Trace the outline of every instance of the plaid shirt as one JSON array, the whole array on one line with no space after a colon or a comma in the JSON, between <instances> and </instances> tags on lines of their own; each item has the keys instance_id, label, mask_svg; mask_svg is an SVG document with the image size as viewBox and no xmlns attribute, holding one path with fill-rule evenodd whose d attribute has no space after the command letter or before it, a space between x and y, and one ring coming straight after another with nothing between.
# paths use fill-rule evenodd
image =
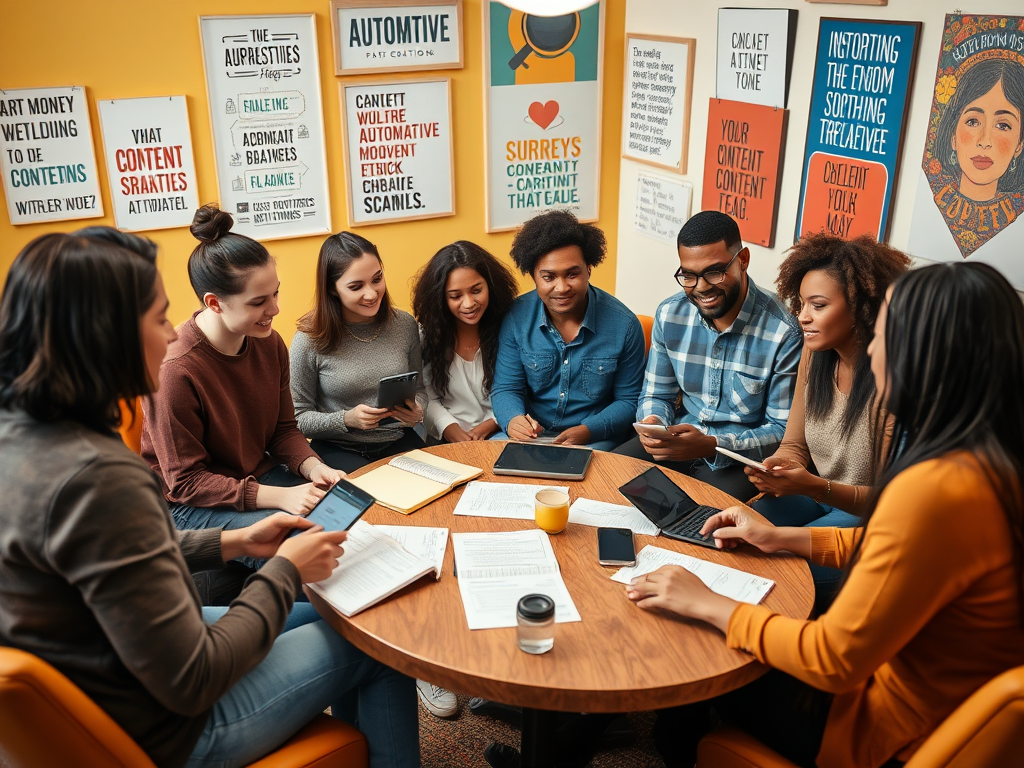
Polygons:
<instances>
[{"instance_id":1,"label":"plaid shirt","mask_svg":"<svg viewBox=\"0 0 1024 768\"><path fill-rule=\"evenodd\" d=\"M642 393L638 406L637 421L655 415L666 425L687 423L716 438L720 446L759 460L771 455L782 440L789 414L802 347L802 337L795 319L778 301L774 294L761 291L748 277L748 290L737 318L727 330L719 332L703 318L683 291L665 300L657 308ZM716 470L734 462L719 453L707 463ZM676 403L681 391L681 407L676 412Z\"/></svg>"}]
</instances>

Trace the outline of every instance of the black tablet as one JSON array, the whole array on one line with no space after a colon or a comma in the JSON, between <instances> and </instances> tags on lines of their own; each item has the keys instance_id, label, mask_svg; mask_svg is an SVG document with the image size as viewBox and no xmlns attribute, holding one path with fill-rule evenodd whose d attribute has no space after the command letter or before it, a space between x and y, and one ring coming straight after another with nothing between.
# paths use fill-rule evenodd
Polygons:
<instances>
[{"instance_id":1,"label":"black tablet","mask_svg":"<svg viewBox=\"0 0 1024 768\"><path fill-rule=\"evenodd\" d=\"M592 459L593 452L590 448L559 446L554 445L508 442L493 466L493 474L572 480L582 480Z\"/></svg>"},{"instance_id":2,"label":"black tablet","mask_svg":"<svg viewBox=\"0 0 1024 768\"><path fill-rule=\"evenodd\" d=\"M407 400L414 400L416 396L418 372L412 371L380 379L378 387L377 407L390 409L396 406L404 406Z\"/></svg>"},{"instance_id":3,"label":"black tablet","mask_svg":"<svg viewBox=\"0 0 1024 768\"><path fill-rule=\"evenodd\" d=\"M624 496L668 537L716 549L712 536L701 536L699 532L708 518L721 511L717 508L699 504L671 480L658 467L652 467L619 488L620 493Z\"/></svg>"},{"instance_id":4,"label":"black tablet","mask_svg":"<svg viewBox=\"0 0 1024 768\"><path fill-rule=\"evenodd\" d=\"M373 496L343 479L337 482L313 508L307 517L311 521L320 525L327 531L346 531L376 502ZM297 530L290 535L296 535L302 531Z\"/></svg>"}]
</instances>

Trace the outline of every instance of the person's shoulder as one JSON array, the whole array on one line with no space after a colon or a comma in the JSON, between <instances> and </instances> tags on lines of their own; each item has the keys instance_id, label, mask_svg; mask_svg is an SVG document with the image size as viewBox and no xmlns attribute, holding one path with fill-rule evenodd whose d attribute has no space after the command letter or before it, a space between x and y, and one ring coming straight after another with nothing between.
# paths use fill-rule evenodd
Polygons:
<instances>
[{"instance_id":1,"label":"person's shoulder","mask_svg":"<svg viewBox=\"0 0 1024 768\"><path fill-rule=\"evenodd\" d=\"M169 344L164 360L164 366L177 361L186 360L195 354L197 349L203 341L203 337L193 317L177 327L177 339Z\"/></svg>"},{"instance_id":2,"label":"person's shoulder","mask_svg":"<svg viewBox=\"0 0 1024 768\"><path fill-rule=\"evenodd\" d=\"M696 312L695 308L684 291L679 291L660 302L654 313L655 323L664 323L669 320L673 320L688 323Z\"/></svg>"},{"instance_id":3,"label":"person's shoulder","mask_svg":"<svg viewBox=\"0 0 1024 768\"><path fill-rule=\"evenodd\" d=\"M415 333L418 337L419 331L419 326L416 320L410 313L400 309L394 309L392 319L395 324L395 327L407 333Z\"/></svg>"},{"instance_id":4,"label":"person's shoulder","mask_svg":"<svg viewBox=\"0 0 1024 768\"><path fill-rule=\"evenodd\" d=\"M540 303L536 288L514 299L505 317L505 322L519 320L537 311L538 304Z\"/></svg>"},{"instance_id":5,"label":"person's shoulder","mask_svg":"<svg viewBox=\"0 0 1024 768\"><path fill-rule=\"evenodd\" d=\"M754 308L754 313L760 315L770 324L778 326L786 326L794 331L799 331L799 325L796 318L779 300L775 293L759 287L751 280L749 284L756 293Z\"/></svg>"}]
</instances>

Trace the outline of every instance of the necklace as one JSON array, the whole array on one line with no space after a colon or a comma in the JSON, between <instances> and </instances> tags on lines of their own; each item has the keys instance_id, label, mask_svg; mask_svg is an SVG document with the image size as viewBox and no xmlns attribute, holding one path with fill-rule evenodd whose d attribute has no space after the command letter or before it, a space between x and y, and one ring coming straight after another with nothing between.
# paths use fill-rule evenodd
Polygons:
<instances>
[{"instance_id":1,"label":"necklace","mask_svg":"<svg viewBox=\"0 0 1024 768\"><path fill-rule=\"evenodd\" d=\"M366 338L361 337L354 333L350 324L345 322L345 328L349 335L356 340L363 343L370 343L378 337L384 327L384 323L377 323L377 327L373 334L370 337Z\"/></svg>"}]
</instances>

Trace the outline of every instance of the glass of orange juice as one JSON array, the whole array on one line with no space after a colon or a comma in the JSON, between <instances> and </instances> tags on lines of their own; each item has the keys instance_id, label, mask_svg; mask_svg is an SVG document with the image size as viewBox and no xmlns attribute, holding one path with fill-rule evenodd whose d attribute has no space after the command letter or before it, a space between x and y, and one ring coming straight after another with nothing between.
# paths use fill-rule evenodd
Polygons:
<instances>
[{"instance_id":1,"label":"glass of orange juice","mask_svg":"<svg viewBox=\"0 0 1024 768\"><path fill-rule=\"evenodd\" d=\"M543 488L535 494L535 520L539 528L551 535L557 534L564 530L568 521L570 500L568 493L554 488Z\"/></svg>"}]
</instances>

